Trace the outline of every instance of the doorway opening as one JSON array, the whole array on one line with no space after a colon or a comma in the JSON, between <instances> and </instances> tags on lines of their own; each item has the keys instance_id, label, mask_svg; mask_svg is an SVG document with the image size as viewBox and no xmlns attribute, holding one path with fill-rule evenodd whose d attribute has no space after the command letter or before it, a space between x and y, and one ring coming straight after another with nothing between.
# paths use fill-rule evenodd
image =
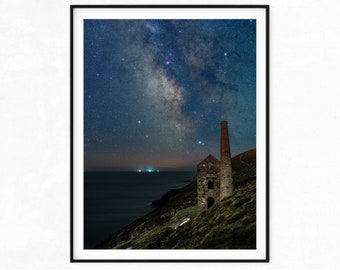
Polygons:
<instances>
[{"instance_id":1,"label":"doorway opening","mask_svg":"<svg viewBox=\"0 0 340 270\"><path fill-rule=\"evenodd\" d=\"M208 207L209 208L214 205L214 199L212 197L208 197L207 201Z\"/></svg>"}]
</instances>

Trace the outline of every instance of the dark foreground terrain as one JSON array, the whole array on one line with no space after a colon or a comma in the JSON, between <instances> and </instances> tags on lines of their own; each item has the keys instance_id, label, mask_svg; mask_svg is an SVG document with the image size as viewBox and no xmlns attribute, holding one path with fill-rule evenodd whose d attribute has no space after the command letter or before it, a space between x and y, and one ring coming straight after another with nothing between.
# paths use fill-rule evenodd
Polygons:
<instances>
[{"instance_id":1,"label":"dark foreground terrain","mask_svg":"<svg viewBox=\"0 0 340 270\"><path fill-rule=\"evenodd\" d=\"M256 149L253 149L232 158L233 173L235 190L233 196L226 198L209 209L205 211L199 211L196 206L196 179L182 189L172 190L167 193L160 199L153 203L157 208L152 212L109 236L100 244L95 248L102 249L219 249L256 249Z\"/></svg>"}]
</instances>

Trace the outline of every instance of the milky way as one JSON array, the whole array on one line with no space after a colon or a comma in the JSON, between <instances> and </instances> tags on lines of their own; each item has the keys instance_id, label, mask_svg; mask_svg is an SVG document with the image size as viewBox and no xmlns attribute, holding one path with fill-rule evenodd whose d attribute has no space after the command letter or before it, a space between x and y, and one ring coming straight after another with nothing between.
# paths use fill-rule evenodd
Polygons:
<instances>
[{"instance_id":1,"label":"milky way","mask_svg":"<svg viewBox=\"0 0 340 270\"><path fill-rule=\"evenodd\" d=\"M256 20L84 20L84 128L85 170L144 170L148 168L166 170L195 169L196 164L210 153L219 158L219 133L220 121L228 121L232 156L256 146Z\"/></svg>"}]
</instances>

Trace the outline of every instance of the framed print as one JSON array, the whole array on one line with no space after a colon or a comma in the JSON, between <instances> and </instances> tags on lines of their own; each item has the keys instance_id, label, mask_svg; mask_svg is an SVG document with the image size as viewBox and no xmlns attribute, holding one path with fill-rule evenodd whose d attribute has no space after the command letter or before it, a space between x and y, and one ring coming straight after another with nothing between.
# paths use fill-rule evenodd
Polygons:
<instances>
[{"instance_id":1,"label":"framed print","mask_svg":"<svg viewBox=\"0 0 340 270\"><path fill-rule=\"evenodd\" d=\"M269 6L225 6L217 5L195 6L174 5L166 6L71 6L71 245L71 262L269 262Z\"/></svg>"}]
</instances>

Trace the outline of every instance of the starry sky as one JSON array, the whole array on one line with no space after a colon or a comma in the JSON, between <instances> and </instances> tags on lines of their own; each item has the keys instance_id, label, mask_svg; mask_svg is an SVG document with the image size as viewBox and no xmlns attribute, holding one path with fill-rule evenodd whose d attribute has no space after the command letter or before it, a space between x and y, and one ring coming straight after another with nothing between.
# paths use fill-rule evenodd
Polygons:
<instances>
[{"instance_id":1,"label":"starry sky","mask_svg":"<svg viewBox=\"0 0 340 270\"><path fill-rule=\"evenodd\" d=\"M256 147L256 20L84 20L84 155L85 171L112 170L195 170L196 164L210 154L219 157L220 121L228 121L230 144L232 156Z\"/></svg>"}]
</instances>

